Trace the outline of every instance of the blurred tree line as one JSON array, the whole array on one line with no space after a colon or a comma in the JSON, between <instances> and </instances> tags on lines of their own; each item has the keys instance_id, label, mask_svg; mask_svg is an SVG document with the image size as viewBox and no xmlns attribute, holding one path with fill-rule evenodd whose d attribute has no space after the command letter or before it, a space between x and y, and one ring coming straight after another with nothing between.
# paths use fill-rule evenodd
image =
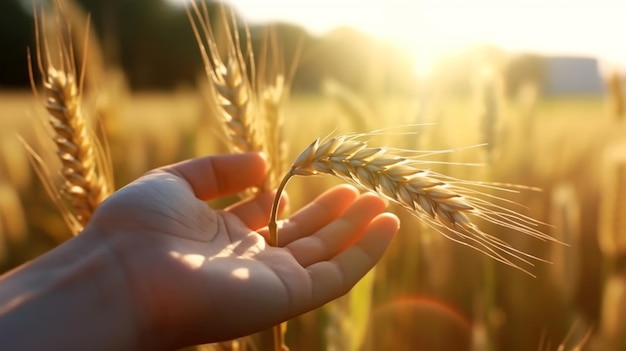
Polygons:
<instances>
[{"instance_id":1,"label":"blurred tree line","mask_svg":"<svg viewBox=\"0 0 626 351\"><path fill-rule=\"evenodd\" d=\"M76 11L66 11L72 18L79 10L83 19L69 22L84 26L84 14L90 14L91 28L95 33L100 51L88 54L88 64L121 69L130 87L134 90L156 90L171 89L181 85L194 85L203 73L201 58L188 18L183 7L172 6L164 0L76 0L72 2L62 1ZM313 37L302 28L291 24L279 23L275 25L276 34L283 49L286 65L290 64L297 52L301 48L293 88L298 91L317 90L324 79L329 77L359 92L371 93L373 89L390 93L411 93L414 82L407 79L407 70L412 73L413 61L410 55L392 44L374 39L366 34L349 28L340 28L321 37ZM34 48L34 26L31 0L1 0L0 8L0 89L28 88L27 47ZM258 51L264 36L259 34L266 28L262 26L250 27L254 48ZM211 2L209 7L215 17L217 3Z\"/></svg>"},{"instance_id":2,"label":"blurred tree line","mask_svg":"<svg viewBox=\"0 0 626 351\"><path fill-rule=\"evenodd\" d=\"M19 0L4 0L0 2L0 88L17 87L23 87L28 85L26 50L27 47L32 47L34 42L33 18L27 13Z\"/></svg>"}]
</instances>

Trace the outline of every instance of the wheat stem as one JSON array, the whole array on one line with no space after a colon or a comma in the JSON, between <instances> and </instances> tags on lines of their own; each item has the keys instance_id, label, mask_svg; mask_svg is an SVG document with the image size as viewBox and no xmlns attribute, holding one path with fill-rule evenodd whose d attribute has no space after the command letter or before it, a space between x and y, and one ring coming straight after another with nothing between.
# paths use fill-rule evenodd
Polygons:
<instances>
[{"instance_id":1,"label":"wheat stem","mask_svg":"<svg viewBox=\"0 0 626 351\"><path fill-rule=\"evenodd\" d=\"M270 234L269 245L275 247L279 246L279 242L277 220L277 216L281 195L288 182L294 174L292 172L288 172L286 176L281 181L276 191L276 195L274 198L270 214L270 219L268 225L268 229ZM272 327L273 332L274 350L277 351L287 351L288 349L284 342L283 329L284 323L279 324Z\"/></svg>"},{"instance_id":2,"label":"wheat stem","mask_svg":"<svg viewBox=\"0 0 626 351\"><path fill-rule=\"evenodd\" d=\"M271 209L269 222L268 227L270 234L269 244L272 246L278 246L278 237L277 216L280 199L281 199L281 195L288 182L294 174L290 170L281 181L276 191L276 195L275 195Z\"/></svg>"}]
</instances>

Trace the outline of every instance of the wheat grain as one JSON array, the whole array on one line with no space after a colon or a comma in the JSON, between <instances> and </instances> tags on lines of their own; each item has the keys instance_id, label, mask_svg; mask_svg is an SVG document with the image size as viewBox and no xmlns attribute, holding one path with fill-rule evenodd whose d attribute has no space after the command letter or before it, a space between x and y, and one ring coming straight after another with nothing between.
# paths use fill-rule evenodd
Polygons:
<instances>
[{"instance_id":1,"label":"wheat grain","mask_svg":"<svg viewBox=\"0 0 626 351\"><path fill-rule=\"evenodd\" d=\"M546 241L557 241L539 230L540 222L495 203L499 201L510 202L505 199L480 191L474 188L505 189L495 185L460 180L422 169L424 162L417 159L410 151L390 148L370 147L364 139L368 134L353 134L339 136L322 141L318 139L299 155L279 186L275 206L276 207L279 195L291 176L307 176L322 173L333 175L364 190L373 192L404 208L450 239L478 250L499 261L529 273L513 261L513 259L532 265L531 259L543 260L516 249L504 241L482 231L474 221L478 219ZM274 207L269 225L272 235L277 240L275 217L276 215Z\"/></svg>"},{"instance_id":2,"label":"wheat grain","mask_svg":"<svg viewBox=\"0 0 626 351\"><path fill-rule=\"evenodd\" d=\"M37 65L39 69L49 124L52 128L52 139L55 145L57 158L60 162L60 179L51 174L44 159L29 147L31 158L38 174L49 194L59 207L70 229L74 235L78 234L87 223L95 209L112 191L113 187L108 160L108 154L96 137L94 128L84 116L81 110L81 100L83 73L77 71L71 39L70 29L63 20L62 9L59 3L55 2L54 24L51 34L56 36L56 45L57 63L53 60L49 43L45 33L39 31L46 26L44 11L35 18L37 51ZM34 94L38 96L31 67L30 72ZM39 38L43 34L43 41Z\"/></svg>"},{"instance_id":3,"label":"wheat grain","mask_svg":"<svg viewBox=\"0 0 626 351\"><path fill-rule=\"evenodd\" d=\"M262 147L258 136L258 132L255 126L252 118L253 106L252 100L253 96L249 84L243 76L242 67L235 58L229 57L227 63L219 69L214 82L217 94L214 98L219 102L223 119L227 128L229 144L235 152L261 151Z\"/></svg>"}]
</instances>

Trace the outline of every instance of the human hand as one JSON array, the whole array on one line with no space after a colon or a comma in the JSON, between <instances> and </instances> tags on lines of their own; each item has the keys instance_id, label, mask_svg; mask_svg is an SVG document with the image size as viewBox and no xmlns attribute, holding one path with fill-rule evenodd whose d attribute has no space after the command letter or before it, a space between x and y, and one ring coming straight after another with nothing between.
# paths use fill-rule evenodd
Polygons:
<instances>
[{"instance_id":1,"label":"human hand","mask_svg":"<svg viewBox=\"0 0 626 351\"><path fill-rule=\"evenodd\" d=\"M259 331L320 306L346 293L379 260L398 228L398 218L385 212L386 203L371 193L361 195L351 186L339 186L330 190L283 222L279 230L279 247L270 247L265 240L269 234L266 227L273 194L261 194L253 199L239 202L223 210L212 210L205 201L236 193L262 182L265 172L265 160L256 153L200 158L155 170L116 192L98 208L83 235L96 236L105 241L115 254L128 284L143 343L153 349L169 348L230 339Z\"/></svg>"}]
</instances>

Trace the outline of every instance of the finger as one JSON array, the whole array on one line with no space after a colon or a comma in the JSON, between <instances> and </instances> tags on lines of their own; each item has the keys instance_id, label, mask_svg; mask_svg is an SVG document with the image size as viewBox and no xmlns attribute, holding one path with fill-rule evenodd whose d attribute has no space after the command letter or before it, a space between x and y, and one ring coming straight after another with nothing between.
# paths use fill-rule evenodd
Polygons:
<instances>
[{"instance_id":1,"label":"finger","mask_svg":"<svg viewBox=\"0 0 626 351\"><path fill-rule=\"evenodd\" d=\"M342 214L345 210L358 196L358 190L352 186L343 184L336 186L325 192L310 203L296 212L287 220L282 222L278 232L281 245L286 245L295 240L314 233ZM265 229L259 232L267 238L269 235Z\"/></svg>"},{"instance_id":2,"label":"finger","mask_svg":"<svg viewBox=\"0 0 626 351\"><path fill-rule=\"evenodd\" d=\"M355 241L361 236L373 218L385 210L387 204L383 200L373 194L366 193L360 196L341 216L322 228L313 235L301 238L290 243L286 247L292 254L297 261L304 267L320 261L329 260Z\"/></svg>"},{"instance_id":3,"label":"finger","mask_svg":"<svg viewBox=\"0 0 626 351\"><path fill-rule=\"evenodd\" d=\"M208 156L189 160L161 168L160 170L172 173L184 179L192 188L196 196L203 201L226 195L237 193L249 187L261 184L265 176L266 170L266 162L262 155L258 153L241 153L243 154L222 155Z\"/></svg>"},{"instance_id":4,"label":"finger","mask_svg":"<svg viewBox=\"0 0 626 351\"><path fill-rule=\"evenodd\" d=\"M307 268L312 280L312 306L302 306L303 309L318 307L347 293L380 259L397 231L399 227L399 220L394 214L384 213L375 218L359 240L353 245L329 261L324 261L313 264Z\"/></svg>"},{"instance_id":5,"label":"finger","mask_svg":"<svg viewBox=\"0 0 626 351\"><path fill-rule=\"evenodd\" d=\"M248 228L256 230L267 225L269 220L271 207L275 197L275 192L273 192L260 194L250 199L244 200L232 205L224 210L236 215L236 216L240 218ZM288 205L288 195L283 191L279 205L279 213Z\"/></svg>"}]
</instances>

